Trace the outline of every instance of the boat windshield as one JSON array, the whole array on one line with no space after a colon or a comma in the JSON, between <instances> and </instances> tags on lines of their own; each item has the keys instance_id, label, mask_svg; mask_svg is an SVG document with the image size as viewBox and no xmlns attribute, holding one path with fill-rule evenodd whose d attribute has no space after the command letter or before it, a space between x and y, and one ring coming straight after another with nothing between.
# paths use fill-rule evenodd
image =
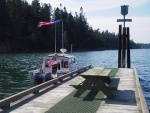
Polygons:
<instances>
[{"instance_id":1,"label":"boat windshield","mask_svg":"<svg viewBox=\"0 0 150 113\"><path fill-rule=\"evenodd\" d=\"M61 61L61 67L64 68L68 68L68 60L64 59Z\"/></svg>"}]
</instances>

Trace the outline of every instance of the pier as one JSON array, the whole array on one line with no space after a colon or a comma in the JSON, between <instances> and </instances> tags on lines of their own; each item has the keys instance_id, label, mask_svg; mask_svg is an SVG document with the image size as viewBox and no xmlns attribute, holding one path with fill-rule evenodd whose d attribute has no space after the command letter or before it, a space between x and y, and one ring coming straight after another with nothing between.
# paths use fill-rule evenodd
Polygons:
<instances>
[{"instance_id":1,"label":"pier","mask_svg":"<svg viewBox=\"0 0 150 113\"><path fill-rule=\"evenodd\" d=\"M30 93L14 102L10 102L10 105L8 101L12 101L15 96L9 97L5 99L0 101L0 105L2 113L8 113L6 112L13 113L43 113L45 112L50 113L54 113L52 112L58 113L62 112L63 113L70 112L74 112L87 113L87 110L92 113L94 112L101 113L128 113L126 112L133 113L149 113L147 106L141 87L137 73L136 69L134 68L108 68L112 70L111 71L103 72L104 68L99 68L101 72L97 71L95 72L90 71L90 73L87 69L91 67L85 67L83 68L87 71L75 76L70 77L67 75L69 78L65 79L60 78L62 82L58 82L54 84L54 83L38 91L34 91L34 94ZM100 89L95 95L94 93L90 94L91 88L86 90L86 91L79 96L75 97L76 92L80 89L79 88L75 88L71 86L70 85L77 82L78 81L83 81L83 77L79 76L82 75L85 73L91 75L92 75L93 72L95 74L102 73L98 75L108 76L112 79L119 79L118 86L117 84L117 89L114 90L110 90L110 91L114 98L113 99L108 96L106 96ZM45 83L35 86L36 88L40 86L41 88ZM20 94L16 94L19 99L21 93ZM26 94L28 90L27 89L24 93L26 92Z\"/></svg>"}]
</instances>

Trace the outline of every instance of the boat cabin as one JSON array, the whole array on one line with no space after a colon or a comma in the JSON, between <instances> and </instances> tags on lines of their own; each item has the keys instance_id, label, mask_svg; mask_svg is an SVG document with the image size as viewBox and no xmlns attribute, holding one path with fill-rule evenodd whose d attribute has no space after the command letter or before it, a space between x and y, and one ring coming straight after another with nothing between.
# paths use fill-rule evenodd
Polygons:
<instances>
[{"instance_id":1,"label":"boat cabin","mask_svg":"<svg viewBox=\"0 0 150 113\"><path fill-rule=\"evenodd\" d=\"M73 71L77 69L77 64L74 56L67 54L52 54L48 56L43 58L42 71L45 72L50 72L52 74L57 74L57 76L61 74L63 74Z\"/></svg>"}]
</instances>

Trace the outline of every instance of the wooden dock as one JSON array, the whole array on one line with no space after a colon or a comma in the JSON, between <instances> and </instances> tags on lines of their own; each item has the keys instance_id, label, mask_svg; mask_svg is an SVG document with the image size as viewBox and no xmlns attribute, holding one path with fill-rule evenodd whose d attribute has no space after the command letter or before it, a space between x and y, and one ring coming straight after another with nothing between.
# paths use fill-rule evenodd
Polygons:
<instances>
[{"instance_id":1,"label":"wooden dock","mask_svg":"<svg viewBox=\"0 0 150 113\"><path fill-rule=\"evenodd\" d=\"M135 68L119 68L115 76L115 78L119 78L120 79L118 87L118 89L112 92L115 98L116 99L110 99L105 96L104 97L100 99L96 98L96 102L100 100L98 107L96 111L98 113L149 113L147 106L139 81L136 70ZM17 101L10 104L10 107L0 111L3 113L43 113L47 111L51 108L52 108L56 107L58 112L60 111L59 107L57 109L57 106L62 101L76 89L70 86L69 85L73 82L82 78L81 76L76 76L78 77L74 77L67 79L66 79L62 82L60 82L55 85L51 85L45 88L35 95L33 94L28 95ZM86 105L85 108L80 111L80 113L84 113L84 109L86 109ZM93 101L84 101L84 103L88 103ZM88 104L88 108L89 108L92 109L92 105L91 108L90 108L90 104ZM81 97L79 101L83 101ZM66 112L68 111L64 111L64 113ZM51 111L48 112L51 113Z\"/></svg>"}]
</instances>

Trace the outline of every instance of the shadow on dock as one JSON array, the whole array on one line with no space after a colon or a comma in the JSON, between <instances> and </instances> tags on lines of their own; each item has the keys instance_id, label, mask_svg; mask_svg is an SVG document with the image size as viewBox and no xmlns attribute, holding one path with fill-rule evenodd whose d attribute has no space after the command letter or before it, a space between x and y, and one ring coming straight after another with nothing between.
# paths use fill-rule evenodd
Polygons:
<instances>
[{"instance_id":1,"label":"shadow on dock","mask_svg":"<svg viewBox=\"0 0 150 113\"><path fill-rule=\"evenodd\" d=\"M111 104L126 105L130 105L137 106L135 94L135 91L129 90L115 90L117 91L112 91L113 95L114 95L115 99L110 99L106 98L105 103L106 104Z\"/></svg>"}]
</instances>

